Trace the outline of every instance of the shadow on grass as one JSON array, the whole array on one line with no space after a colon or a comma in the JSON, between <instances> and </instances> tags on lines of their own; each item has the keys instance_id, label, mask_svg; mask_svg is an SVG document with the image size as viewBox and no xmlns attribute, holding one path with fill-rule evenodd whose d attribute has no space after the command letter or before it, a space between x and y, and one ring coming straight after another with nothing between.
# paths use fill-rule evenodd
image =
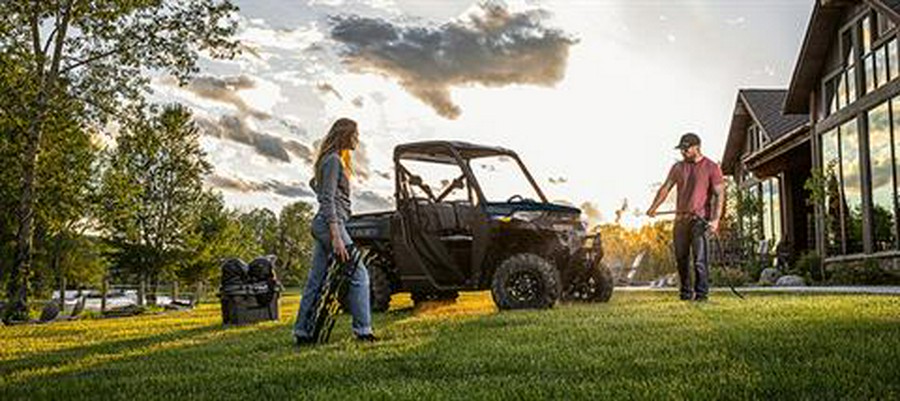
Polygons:
<instances>
[{"instance_id":1,"label":"shadow on grass","mask_svg":"<svg viewBox=\"0 0 900 401\"><path fill-rule=\"evenodd\" d=\"M629 399L689 398L716 399L777 398L896 398L900 384L900 324L888 311L849 313L858 303L851 301L830 316L818 316L819 307L792 300L770 305L766 299L740 303L726 301L711 305L691 305L654 298L617 300L612 304L567 306L550 310L458 315L440 319L417 319L416 309L404 308L374 317L383 341L373 344L359 344L350 339L348 316L339 318L331 345L298 349L290 346L290 321L222 331L218 325L188 330L169 338L149 338L140 344L115 343L110 348L82 349L80 354L56 355L52 361L65 364L92 352L119 352L127 355L75 370L34 376L0 390L14 398L58 399L63 398L137 399L154 398L224 399L240 397L338 399L387 398L396 399L475 398L566 399L617 397ZM127 354L130 346L147 348L145 352ZM46 360L31 366L36 369L51 361ZM171 347L153 346L173 342ZM892 307L879 302L877 308Z\"/></svg>"}]
</instances>

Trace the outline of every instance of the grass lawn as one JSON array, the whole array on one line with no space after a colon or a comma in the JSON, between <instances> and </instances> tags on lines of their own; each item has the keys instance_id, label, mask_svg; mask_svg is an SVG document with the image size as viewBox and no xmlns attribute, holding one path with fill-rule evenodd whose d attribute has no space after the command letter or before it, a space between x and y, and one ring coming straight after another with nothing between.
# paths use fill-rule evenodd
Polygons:
<instances>
[{"instance_id":1,"label":"grass lawn","mask_svg":"<svg viewBox=\"0 0 900 401\"><path fill-rule=\"evenodd\" d=\"M900 297L845 295L749 295L745 301L718 292L709 304L677 302L674 294L619 292L608 305L562 305L547 311L496 312L487 293L464 294L456 304L436 304L413 310L408 297L396 296L390 313L375 315L375 328L382 342L361 345L350 338L348 316L338 322L331 345L297 349L291 344L290 327L299 302L296 295L282 299L282 320L249 327L223 328L217 304L202 305L198 310L132 318L79 321L0 328L0 399L242 399L261 397L265 399L533 399L750 399L900 399Z\"/></svg>"}]
</instances>

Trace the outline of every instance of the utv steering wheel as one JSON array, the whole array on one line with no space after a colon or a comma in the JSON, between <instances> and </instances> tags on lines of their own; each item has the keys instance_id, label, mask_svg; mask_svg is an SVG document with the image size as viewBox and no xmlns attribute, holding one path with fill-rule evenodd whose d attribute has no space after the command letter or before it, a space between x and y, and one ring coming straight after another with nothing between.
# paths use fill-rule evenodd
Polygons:
<instances>
[{"instance_id":1,"label":"utv steering wheel","mask_svg":"<svg viewBox=\"0 0 900 401\"><path fill-rule=\"evenodd\" d=\"M516 194L512 196L507 200L507 203L514 203L518 198L518 203L525 202L525 198L522 196L518 194Z\"/></svg>"}]
</instances>

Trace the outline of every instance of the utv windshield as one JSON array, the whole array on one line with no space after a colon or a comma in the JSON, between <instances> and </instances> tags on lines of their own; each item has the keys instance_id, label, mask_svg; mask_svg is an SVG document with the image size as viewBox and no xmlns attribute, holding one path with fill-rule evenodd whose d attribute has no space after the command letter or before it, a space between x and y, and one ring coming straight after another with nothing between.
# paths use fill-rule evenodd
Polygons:
<instances>
[{"instance_id":1,"label":"utv windshield","mask_svg":"<svg viewBox=\"0 0 900 401\"><path fill-rule=\"evenodd\" d=\"M486 202L491 203L514 202L521 202L526 201L541 202L541 197L528 179L525 172L517 161L512 157L504 155L493 155L470 159L470 166L483 192Z\"/></svg>"}]
</instances>

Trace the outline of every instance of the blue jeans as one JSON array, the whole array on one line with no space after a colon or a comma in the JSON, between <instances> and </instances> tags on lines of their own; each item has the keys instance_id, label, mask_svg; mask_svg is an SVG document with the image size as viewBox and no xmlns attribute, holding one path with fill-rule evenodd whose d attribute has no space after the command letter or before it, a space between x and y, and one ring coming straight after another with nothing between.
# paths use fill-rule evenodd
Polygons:
<instances>
[{"instance_id":1,"label":"blue jeans","mask_svg":"<svg viewBox=\"0 0 900 401\"><path fill-rule=\"evenodd\" d=\"M709 272L709 249L707 233L708 228L706 223L698 219L683 218L675 220L674 233L674 243L676 263L680 280L679 291L682 298L687 299L695 297L706 297L709 290L708 282ZM693 289L691 285L691 269L694 275Z\"/></svg>"},{"instance_id":2,"label":"blue jeans","mask_svg":"<svg viewBox=\"0 0 900 401\"><path fill-rule=\"evenodd\" d=\"M312 264L303 293L296 321L293 330L294 336L309 337L312 330L312 319L313 309L317 303L326 277L330 256L333 252L329 224L323 216L317 214L313 220L311 230L314 240ZM372 334L371 321L370 294L368 272L364 265L360 265L354 272L350 281L349 292L347 296L352 320L352 331L356 336ZM340 234L346 247L352 245L352 240L341 223Z\"/></svg>"}]
</instances>

